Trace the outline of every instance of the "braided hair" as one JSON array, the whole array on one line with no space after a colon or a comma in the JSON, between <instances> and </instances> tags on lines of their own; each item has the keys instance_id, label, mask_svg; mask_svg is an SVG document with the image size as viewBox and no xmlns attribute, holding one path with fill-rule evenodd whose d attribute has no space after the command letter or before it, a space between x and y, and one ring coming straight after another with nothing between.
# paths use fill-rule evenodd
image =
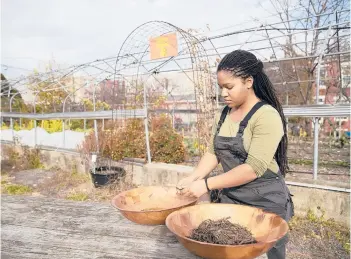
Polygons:
<instances>
[{"instance_id":1,"label":"braided hair","mask_svg":"<svg viewBox=\"0 0 351 259\"><path fill-rule=\"evenodd\" d=\"M282 107L277 97L274 87L268 77L263 70L263 63L257 59L255 55L247 51L241 50L235 50L224 57L220 62L217 69L217 72L222 71L232 72L233 76L245 79L252 77L253 79L253 87L255 95L261 100L266 102L277 110L281 118L283 124L284 134L279 144L275 154L275 158L279 166L281 173L284 177L288 169L287 150L288 140L287 136L286 121Z\"/></svg>"}]
</instances>

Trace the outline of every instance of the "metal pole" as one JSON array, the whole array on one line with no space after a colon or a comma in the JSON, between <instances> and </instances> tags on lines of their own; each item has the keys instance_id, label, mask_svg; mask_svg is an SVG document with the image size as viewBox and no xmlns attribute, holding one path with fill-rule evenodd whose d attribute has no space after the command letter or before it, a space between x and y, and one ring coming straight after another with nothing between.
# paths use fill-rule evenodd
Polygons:
<instances>
[{"instance_id":1,"label":"metal pole","mask_svg":"<svg viewBox=\"0 0 351 259\"><path fill-rule=\"evenodd\" d=\"M319 136L319 119L318 117L314 117L313 119L314 127L314 150L313 169L313 179L316 180L317 180L318 170L318 162L319 156L318 152ZM322 52L318 59L317 73L316 84L316 105L318 105L319 99L319 93L320 79L320 75L322 56Z\"/></svg>"},{"instance_id":2,"label":"metal pole","mask_svg":"<svg viewBox=\"0 0 351 259\"><path fill-rule=\"evenodd\" d=\"M286 91L286 106L290 105L289 104L289 94L286 83L285 85ZM286 116L286 122L287 126L286 124L287 128L288 128L289 120L288 116L287 118ZM288 133L288 129L287 130Z\"/></svg>"},{"instance_id":3,"label":"metal pole","mask_svg":"<svg viewBox=\"0 0 351 259\"><path fill-rule=\"evenodd\" d=\"M34 147L38 146L37 145L37 122L38 121L34 120ZM41 92L37 92L34 97L34 102L33 106L34 110L34 115L36 112L36 101L37 95Z\"/></svg>"},{"instance_id":4,"label":"metal pole","mask_svg":"<svg viewBox=\"0 0 351 259\"><path fill-rule=\"evenodd\" d=\"M84 131L86 131L86 120L84 117L83 122L84 127L83 125L84 128ZM84 105L84 113L86 111L85 104Z\"/></svg>"},{"instance_id":5,"label":"metal pole","mask_svg":"<svg viewBox=\"0 0 351 259\"><path fill-rule=\"evenodd\" d=\"M318 117L314 117L314 151L313 172L313 179L317 181L318 167L318 162L319 156L318 152L319 136L319 119ZM329 27L324 44L324 46L321 51L318 57L317 73L316 82L316 97L315 102L316 100L316 105L318 105L319 99L320 81L320 77L321 63L323 58L323 54L326 48L330 35L331 27L329 24Z\"/></svg>"},{"instance_id":6,"label":"metal pole","mask_svg":"<svg viewBox=\"0 0 351 259\"><path fill-rule=\"evenodd\" d=\"M13 119L11 116L10 121L10 126L12 137L12 141L14 141L14 134L13 123Z\"/></svg>"},{"instance_id":7,"label":"metal pole","mask_svg":"<svg viewBox=\"0 0 351 259\"><path fill-rule=\"evenodd\" d=\"M104 125L105 127L104 119L103 117L102 122L102 131L104 131ZM103 110L104 112L104 108L103 106Z\"/></svg>"},{"instance_id":8,"label":"metal pole","mask_svg":"<svg viewBox=\"0 0 351 259\"><path fill-rule=\"evenodd\" d=\"M63 140L63 144L62 142L63 146L62 146L64 149L65 145L65 121L63 118L62 123L62 128Z\"/></svg>"},{"instance_id":9,"label":"metal pole","mask_svg":"<svg viewBox=\"0 0 351 259\"><path fill-rule=\"evenodd\" d=\"M149 140L149 136L148 121L147 104L147 93L146 84L144 84L144 112L145 110L144 119L144 123L145 131L146 143L147 153L148 163L151 163L151 156Z\"/></svg>"},{"instance_id":10,"label":"metal pole","mask_svg":"<svg viewBox=\"0 0 351 259\"><path fill-rule=\"evenodd\" d=\"M341 59L340 55L338 55L339 73L340 86L339 95L341 101L342 95L343 83L342 68L341 63ZM337 44L337 51L340 52L340 45L339 30L338 25L336 26ZM338 11L335 11L336 21L336 23L338 23Z\"/></svg>"},{"instance_id":11,"label":"metal pole","mask_svg":"<svg viewBox=\"0 0 351 259\"><path fill-rule=\"evenodd\" d=\"M99 152L98 137L97 122L96 118L95 120L94 118L94 130L95 132L96 146L97 149L96 150L97 154ZM95 98L96 90L96 84L94 84L93 95L93 108L95 112L96 110L96 102Z\"/></svg>"},{"instance_id":12,"label":"metal pole","mask_svg":"<svg viewBox=\"0 0 351 259\"><path fill-rule=\"evenodd\" d=\"M319 129L319 119L318 117L314 117L314 153L313 170L313 179L316 180L317 180L318 168L318 161L319 157L318 150L318 145L319 135L318 137Z\"/></svg>"},{"instance_id":13,"label":"metal pole","mask_svg":"<svg viewBox=\"0 0 351 259\"><path fill-rule=\"evenodd\" d=\"M11 90L12 86L9 82L8 96L9 99L10 97L11 92L12 88Z\"/></svg>"},{"instance_id":14,"label":"metal pole","mask_svg":"<svg viewBox=\"0 0 351 259\"><path fill-rule=\"evenodd\" d=\"M13 123L13 119L11 116L10 121L10 125L12 137L13 142L14 140L14 136ZM21 93L19 93L19 92L15 94L10 98L10 112L12 112L12 102L15 96Z\"/></svg>"}]
</instances>

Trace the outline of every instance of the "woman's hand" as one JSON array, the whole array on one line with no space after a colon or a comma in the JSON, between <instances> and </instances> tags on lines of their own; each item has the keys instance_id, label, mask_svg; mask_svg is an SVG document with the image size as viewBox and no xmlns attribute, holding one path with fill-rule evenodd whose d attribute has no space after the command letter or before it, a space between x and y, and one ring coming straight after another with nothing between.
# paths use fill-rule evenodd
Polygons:
<instances>
[{"instance_id":1,"label":"woman's hand","mask_svg":"<svg viewBox=\"0 0 351 259\"><path fill-rule=\"evenodd\" d=\"M186 187L180 192L182 196L191 197L196 197L198 198L206 193L207 193L207 189L206 184L204 180L195 180L197 181L193 181L188 187Z\"/></svg>"},{"instance_id":2,"label":"woman's hand","mask_svg":"<svg viewBox=\"0 0 351 259\"><path fill-rule=\"evenodd\" d=\"M177 189L180 190L181 190L188 186L193 182L197 180L200 177L195 174L193 174L180 180L177 185Z\"/></svg>"},{"instance_id":3,"label":"woman's hand","mask_svg":"<svg viewBox=\"0 0 351 259\"><path fill-rule=\"evenodd\" d=\"M184 178L179 181L176 187L177 188L177 192L180 193L184 188L189 186L192 183L197 180L205 178L211 171L215 169L219 162L216 156L217 155L211 154L213 153L206 152L204 156L201 159L198 165L190 176Z\"/></svg>"}]
</instances>

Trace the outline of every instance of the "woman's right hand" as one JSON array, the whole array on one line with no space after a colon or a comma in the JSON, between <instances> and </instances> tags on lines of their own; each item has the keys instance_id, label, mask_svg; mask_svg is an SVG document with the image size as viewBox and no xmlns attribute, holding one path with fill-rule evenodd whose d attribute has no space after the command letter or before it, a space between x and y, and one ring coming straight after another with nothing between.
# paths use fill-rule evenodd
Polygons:
<instances>
[{"instance_id":1,"label":"woman's right hand","mask_svg":"<svg viewBox=\"0 0 351 259\"><path fill-rule=\"evenodd\" d=\"M206 152L202 158L201 159L199 163L193 170L194 170L192 174L191 175L180 180L177 185L177 193L182 194L182 190L186 187L190 186L190 184L197 180L200 180L205 178L211 171L215 169L219 162L216 156L217 155L211 154L213 153Z\"/></svg>"},{"instance_id":2,"label":"woman's right hand","mask_svg":"<svg viewBox=\"0 0 351 259\"><path fill-rule=\"evenodd\" d=\"M199 179L199 176L195 175L197 174L193 174L189 176L182 179L178 182L176 187L178 190L182 190L184 188L188 186L193 182Z\"/></svg>"}]
</instances>

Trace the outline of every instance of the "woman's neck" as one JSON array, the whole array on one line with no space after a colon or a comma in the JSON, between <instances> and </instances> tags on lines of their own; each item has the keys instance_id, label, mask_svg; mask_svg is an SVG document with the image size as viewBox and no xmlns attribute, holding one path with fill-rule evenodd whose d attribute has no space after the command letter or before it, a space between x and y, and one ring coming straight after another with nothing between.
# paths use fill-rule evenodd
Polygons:
<instances>
[{"instance_id":1,"label":"woman's neck","mask_svg":"<svg viewBox=\"0 0 351 259\"><path fill-rule=\"evenodd\" d=\"M237 110L241 113L243 114L247 114L257 102L261 101L260 99L255 96L257 95L252 96L248 97L248 98L240 107L239 106Z\"/></svg>"},{"instance_id":2,"label":"woman's neck","mask_svg":"<svg viewBox=\"0 0 351 259\"><path fill-rule=\"evenodd\" d=\"M234 122L238 122L242 120L245 116L252 108L257 102L261 101L260 99L255 96L254 97L248 98L242 105L231 110L230 116L231 114L231 118Z\"/></svg>"}]
</instances>

